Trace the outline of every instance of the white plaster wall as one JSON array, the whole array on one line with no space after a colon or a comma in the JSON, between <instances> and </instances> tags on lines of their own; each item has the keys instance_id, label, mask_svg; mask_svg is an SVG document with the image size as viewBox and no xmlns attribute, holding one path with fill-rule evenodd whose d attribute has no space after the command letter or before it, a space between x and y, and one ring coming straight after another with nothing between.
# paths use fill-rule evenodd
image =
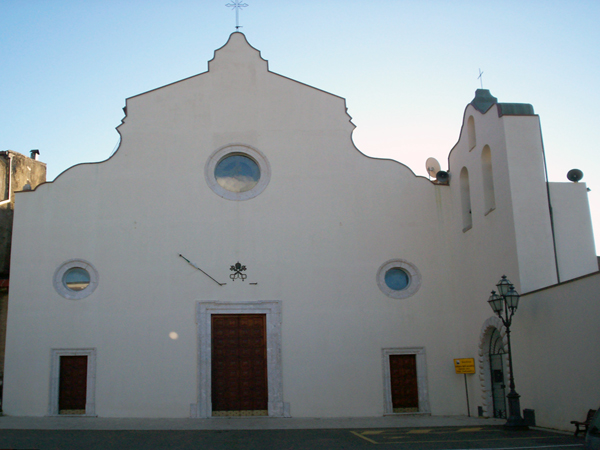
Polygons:
<instances>
[{"instance_id":1,"label":"white plaster wall","mask_svg":"<svg viewBox=\"0 0 600 450\"><path fill-rule=\"evenodd\" d=\"M483 115L469 104L465 111L460 138L449 157L452 197L454 205L451 233L448 238L455 246L451 259L455 275L456 304L460 304L464 326L457 336L457 340L463 347L461 357L477 357L477 350L474 344L478 342L482 324L493 315L487 300L502 274L507 275L518 291L522 293L554 284L557 280L545 179L541 136L538 116L499 116L497 106L493 106ZM463 166L469 170L473 227L463 233L458 176ZM485 207L481 152L486 145L490 147L495 197L495 209L490 211ZM468 377L468 383L471 411L485 404L486 393L482 391L478 376ZM472 149L467 135L467 122L470 116L474 117L476 144ZM588 260L569 253L571 267L589 267ZM572 212L586 224L586 215L579 216L580 207ZM565 251L570 252L571 243L566 243ZM584 249L587 253L595 247ZM565 196L573 197L572 192Z\"/></svg>"},{"instance_id":2,"label":"white plaster wall","mask_svg":"<svg viewBox=\"0 0 600 450\"><path fill-rule=\"evenodd\" d=\"M595 273L578 279L523 296L513 322L511 337L515 372L516 391L521 395L521 407L534 409L538 426L574 431L571 420L582 420L589 409L597 409L600 405L600 392L597 387L600 376L600 361L597 350L597 344L600 340L600 330L597 325L600 314L600 273Z\"/></svg>"},{"instance_id":3,"label":"white plaster wall","mask_svg":"<svg viewBox=\"0 0 600 450\"><path fill-rule=\"evenodd\" d=\"M483 115L470 105L466 108L460 138L449 157L452 197L454 203L451 241L456 245L452 260L455 272L457 302L461 302L460 287L463 291L464 330L456 340L464 344L463 357L473 357L475 352L470 343L477 342L482 325L492 314L486 301L502 274L506 274L521 293L552 285L557 282L545 180L542 143L538 116L499 116L494 105ZM535 409L538 425L568 430L572 428L569 422L583 416L588 409L598 407L599 400L595 394L600 361L595 355L594 343L598 341L594 319L598 314L598 277L595 275L524 296L514 321L513 332L514 365L518 391L522 396L521 407ZM562 275L567 279L597 270L585 185L550 183L559 265ZM496 209L488 213L484 205L481 152L486 144L491 150ZM463 233L458 176L462 167L467 167L469 172L473 227ZM472 411L485 402L478 377L467 377ZM476 145L471 149L467 134L467 121L472 114L475 123Z\"/></svg>"},{"instance_id":4,"label":"white plaster wall","mask_svg":"<svg viewBox=\"0 0 600 450\"><path fill-rule=\"evenodd\" d=\"M281 301L282 314L283 399L295 417L378 416L384 413L382 349L422 348L426 357L429 402L431 414L465 414L464 378L454 372L453 358L477 357L481 325L491 314L486 299L503 273L522 291L552 282L553 258L545 257L549 245L544 218L530 217L526 206L539 201L540 176L530 181L521 165L531 164L539 172L539 157L517 152L518 147L539 152L541 143L537 118L498 118L495 107L484 115L467 106L464 122L473 114L477 145L469 149L465 126L449 160L451 185L435 185L395 161L370 159L356 150L351 139L353 127L343 99L267 71L267 64L239 33L234 33L226 46L218 50L208 72L129 99L118 152L105 163L77 165L33 192L17 194L5 373L4 412L14 415L45 415L48 411L51 348L96 348L96 415L107 417L188 417L199 396L198 340L194 311L198 302ZM261 151L270 162L272 177L265 191L255 198L239 202L220 198L207 186L203 171L210 154L228 144L247 144ZM91 262L99 273L99 285L91 296L77 302L60 297L51 284L56 267L75 257ZM419 269L423 283L415 295L406 299L390 299L377 288L376 272L385 261L398 258L407 260ZM485 211L481 173L481 150L490 145L496 198L494 211ZM458 176L463 165L469 169L473 227L463 233ZM229 280L229 267L239 261L247 266L247 282ZM478 377L468 377L472 413L481 398ZM181 253L226 286L220 286L177 256ZM522 137L506 139L507 130ZM178 340L168 338L171 331L178 333Z\"/></svg>"},{"instance_id":5,"label":"white plaster wall","mask_svg":"<svg viewBox=\"0 0 600 450\"><path fill-rule=\"evenodd\" d=\"M454 275L452 283L456 307L453 320L463 324L456 332L454 339L460 344L453 358L477 358L479 338L482 324L492 313L487 301L491 291L502 275L506 274L515 285L520 288L519 262L515 242L515 231L511 197L511 187L508 175L508 162L503 128L494 106L483 115L470 104L465 109L462 129L457 143L449 154L449 165L451 176L450 187L453 201L452 220L449 225L447 239L453 246L450 262ZM463 233L458 176L463 166L469 170L472 216L473 227ZM489 212L485 206L481 158L481 152L486 145L490 147L495 195L495 209ZM482 403L479 376L467 376L471 413L475 412ZM472 115L474 120L476 144L472 149L467 135L467 122ZM462 405L461 414L467 413L463 376L455 375L454 383L463 384L460 398Z\"/></svg>"},{"instance_id":6,"label":"white plaster wall","mask_svg":"<svg viewBox=\"0 0 600 450\"><path fill-rule=\"evenodd\" d=\"M226 47L217 53L210 72L128 99L120 150L106 163L78 165L29 195L19 195L16 215L4 403L6 414L44 415L47 411L51 348L95 348L97 352L96 414L107 417L187 417L198 396L194 309L197 301L224 301L281 300L284 401L290 403L293 416L366 416L383 414L381 348L426 348L431 410L435 415L463 412L462 385L453 372L452 357L458 353L458 342L445 336L457 336L461 328L448 288L451 277L448 263L451 252L444 230L449 214L448 187L436 186L395 162L367 158L355 149L351 140L352 127L343 99L268 72L265 63L240 34L234 34ZM236 142L257 147L270 161L273 178L260 196L244 202L228 201L212 193L202 174L208 157L215 149ZM51 286L55 268L72 257L88 260L99 271L98 289L86 299L74 301L61 298ZM399 257L417 266L423 277L421 289L412 297L402 300L388 298L377 288L376 273L382 262ZM239 261L248 267L246 283L229 281L229 266ZM180 252L226 286L221 287L182 260ZM171 330L180 334L177 340L168 339Z\"/></svg>"},{"instance_id":7,"label":"white plaster wall","mask_svg":"<svg viewBox=\"0 0 600 450\"><path fill-rule=\"evenodd\" d=\"M518 285L519 281L517 252L515 243L516 239L512 206L510 178L508 176L508 162L504 132L494 106L483 115L470 104L464 112L464 123L459 141L452 150L449 159L450 170L453 175L451 186L455 206L460 202L460 187L455 178L463 166L469 170L472 217L473 227L463 233L461 226L461 211L457 206L453 211L452 239L457 247L457 262L456 267L461 286L466 286L475 295L469 296L469 300L489 296L489 292L507 267L513 273L505 273ZM490 147L494 185L495 209L489 212L485 207L484 194L484 185L482 175L481 152L486 145ZM475 120L476 146L470 150L468 142L466 122L471 115Z\"/></svg>"},{"instance_id":8,"label":"white plaster wall","mask_svg":"<svg viewBox=\"0 0 600 450\"><path fill-rule=\"evenodd\" d=\"M542 141L538 116L502 116L502 121L505 132L511 190L511 197L514 220L522 292L526 292L550 285L557 282L557 270L554 251L544 168L544 159Z\"/></svg>"},{"instance_id":9,"label":"white plaster wall","mask_svg":"<svg viewBox=\"0 0 600 450\"><path fill-rule=\"evenodd\" d=\"M497 106L493 106L483 115L470 104L465 111L461 137L450 154L449 163L453 177L452 189L455 204L460 205L460 188L457 178L462 166L469 170L473 227L462 233L460 208L454 208L454 230L461 259L460 278L469 286L477 286L481 283L492 287L504 272L511 279L517 288L525 292L552 284L557 281L545 179L542 143L537 116L499 116ZM481 152L486 145L490 147L496 208L490 212L485 207L481 160ZM474 117L476 140L476 146L470 149L466 124L470 116Z\"/></svg>"},{"instance_id":10,"label":"white plaster wall","mask_svg":"<svg viewBox=\"0 0 600 450\"><path fill-rule=\"evenodd\" d=\"M553 215L553 220L559 266L560 280L562 282L590 273L598 271L598 261L595 252L595 246L586 183L549 183Z\"/></svg>"}]
</instances>

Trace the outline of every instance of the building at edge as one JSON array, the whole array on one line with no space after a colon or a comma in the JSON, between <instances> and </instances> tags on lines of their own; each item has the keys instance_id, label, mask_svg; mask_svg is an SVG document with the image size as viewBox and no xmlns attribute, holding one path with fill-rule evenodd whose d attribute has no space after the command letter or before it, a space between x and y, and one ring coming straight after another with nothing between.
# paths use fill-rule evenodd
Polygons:
<instances>
[{"instance_id":1,"label":"building at edge","mask_svg":"<svg viewBox=\"0 0 600 450\"><path fill-rule=\"evenodd\" d=\"M454 358L475 358L476 374L466 376L471 410L489 417L505 415L508 373L506 331L486 301L504 273L523 295L511 329L515 377L523 408L534 409L538 425L564 429L600 403L597 381L600 369L597 352L600 282L585 183L547 183L539 118L529 104L500 103L487 90L479 90L465 109L460 138L448 156L449 181L430 181L397 162L366 157L352 143L353 126L344 99L274 73L241 33L235 32L212 59L206 72L127 99L118 152L104 162L74 166L49 183L16 195L4 382L4 414L36 416L69 414L104 417L205 418L256 415L279 417L340 417L415 414L466 415L465 378L455 373Z\"/></svg>"}]
</instances>

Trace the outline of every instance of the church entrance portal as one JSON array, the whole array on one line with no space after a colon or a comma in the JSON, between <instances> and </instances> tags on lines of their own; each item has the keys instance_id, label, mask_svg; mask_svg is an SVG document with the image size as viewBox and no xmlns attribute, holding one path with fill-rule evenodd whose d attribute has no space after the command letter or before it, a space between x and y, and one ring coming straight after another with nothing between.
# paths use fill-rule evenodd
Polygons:
<instances>
[{"instance_id":1,"label":"church entrance portal","mask_svg":"<svg viewBox=\"0 0 600 450\"><path fill-rule=\"evenodd\" d=\"M213 416L268 416L267 346L266 323L266 314L214 314L212 318L212 331L211 374L212 382L211 391Z\"/></svg>"},{"instance_id":2,"label":"church entrance portal","mask_svg":"<svg viewBox=\"0 0 600 450\"><path fill-rule=\"evenodd\" d=\"M498 329L494 328L490 340L489 353L492 388L493 414L494 418L506 418L505 372L504 367L505 354L502 339Z\"/></svg>"}]
</instances>

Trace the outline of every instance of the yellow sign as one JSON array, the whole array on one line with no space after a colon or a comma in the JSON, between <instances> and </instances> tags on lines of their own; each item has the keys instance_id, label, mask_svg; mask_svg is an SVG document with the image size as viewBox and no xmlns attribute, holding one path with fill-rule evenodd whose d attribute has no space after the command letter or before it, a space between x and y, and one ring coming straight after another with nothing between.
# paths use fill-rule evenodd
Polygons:
<instances>
[{"instance_id":1,"label":"yellow sign","mask_svg":"<svg viewBox=\"0 0 600 450\"><path fill-rule=\"evenodd\" d=\"M462 359L454 359L455 370L457 374L476 374L475 366L475 362L473 358L464 358Z\"/></svg>"}]
</instances>

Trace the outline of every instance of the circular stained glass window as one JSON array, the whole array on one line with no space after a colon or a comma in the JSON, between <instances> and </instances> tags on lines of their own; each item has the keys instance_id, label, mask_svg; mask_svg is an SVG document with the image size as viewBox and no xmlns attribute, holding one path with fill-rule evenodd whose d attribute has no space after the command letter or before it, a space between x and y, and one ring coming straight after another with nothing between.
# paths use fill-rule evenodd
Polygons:
<instances>
[{"instance_id":1,"label":"circular stained glass window","mask_svg":"<svg viewBox=\"0 0 600 450\"><path fill-rule=\"evenodd\" d=\"M210 155L205 166L205 178L208 185L217 195L228 200L241 201L252 199L262 193L269 183L271 174L270 164L266 158L259 150L243 144L235 144L219 148Z\"/></svg>"},{"instance_id":2,"label":"circular stained glass window","mask_svg":"<svg viewBox=\"0 0 600 450\"><path fill-rule=\"evenodd\" d=\"M53 284L56 290L62 297L73 300L77 300L85 298L92 294L97 287L99 282L98 273L94 266L85 260L78 259L74 259L65 262L57 268L53 278Z\"/></svg>"},{"instance_id":3,"label":"circular stained glass window","mask_svg":"<svg viewBox=\"0 0 600 450\"><path fill-rule=\"evenodd\" d=\"M421 285L421 274L415 265L403 259L394 259L388 261L381 265L377 272L376 280L379 288L383 293L389 297L399 299L407 298L415 294L419 289Z\"/></svg>"},{"instance_id":4,"label":"circular stained glass window","mask_svg":"<svg viewBox=\"0 0 600 450\"><path fill-rule=\"evenodd\" d=\"M81 291L89 286L90 282L90 275L87 270L79 267L74 267L67 270L63 276L63 283L68 290L75 291Z\"/></svg>"},{"instance_id":5,"label":"circular stained glass window","mask_svg":"<svg viewBox=\"0 0 600 450\"><path fill-rule=\"evenodd\" d=\"M257 163L247 156L239 154L224 157L217 165L214 172L215 179L219 185L230 192L239 193L248 191L254 188L258 183L260 179L260 169Z\"/></svg>"},{"instance_id":6,"label":"circular stained glass window","mask_svg":"<svg viewBox=\"0 0 600 450\"><path fill-rule=\"evenodd\" d=\"M391 289L395 291L400 291L406 288L409 284L410 279L408 274L402 269L397 267L388 270L385 274L385 284Z\"/></svg>"}]
</instances>

